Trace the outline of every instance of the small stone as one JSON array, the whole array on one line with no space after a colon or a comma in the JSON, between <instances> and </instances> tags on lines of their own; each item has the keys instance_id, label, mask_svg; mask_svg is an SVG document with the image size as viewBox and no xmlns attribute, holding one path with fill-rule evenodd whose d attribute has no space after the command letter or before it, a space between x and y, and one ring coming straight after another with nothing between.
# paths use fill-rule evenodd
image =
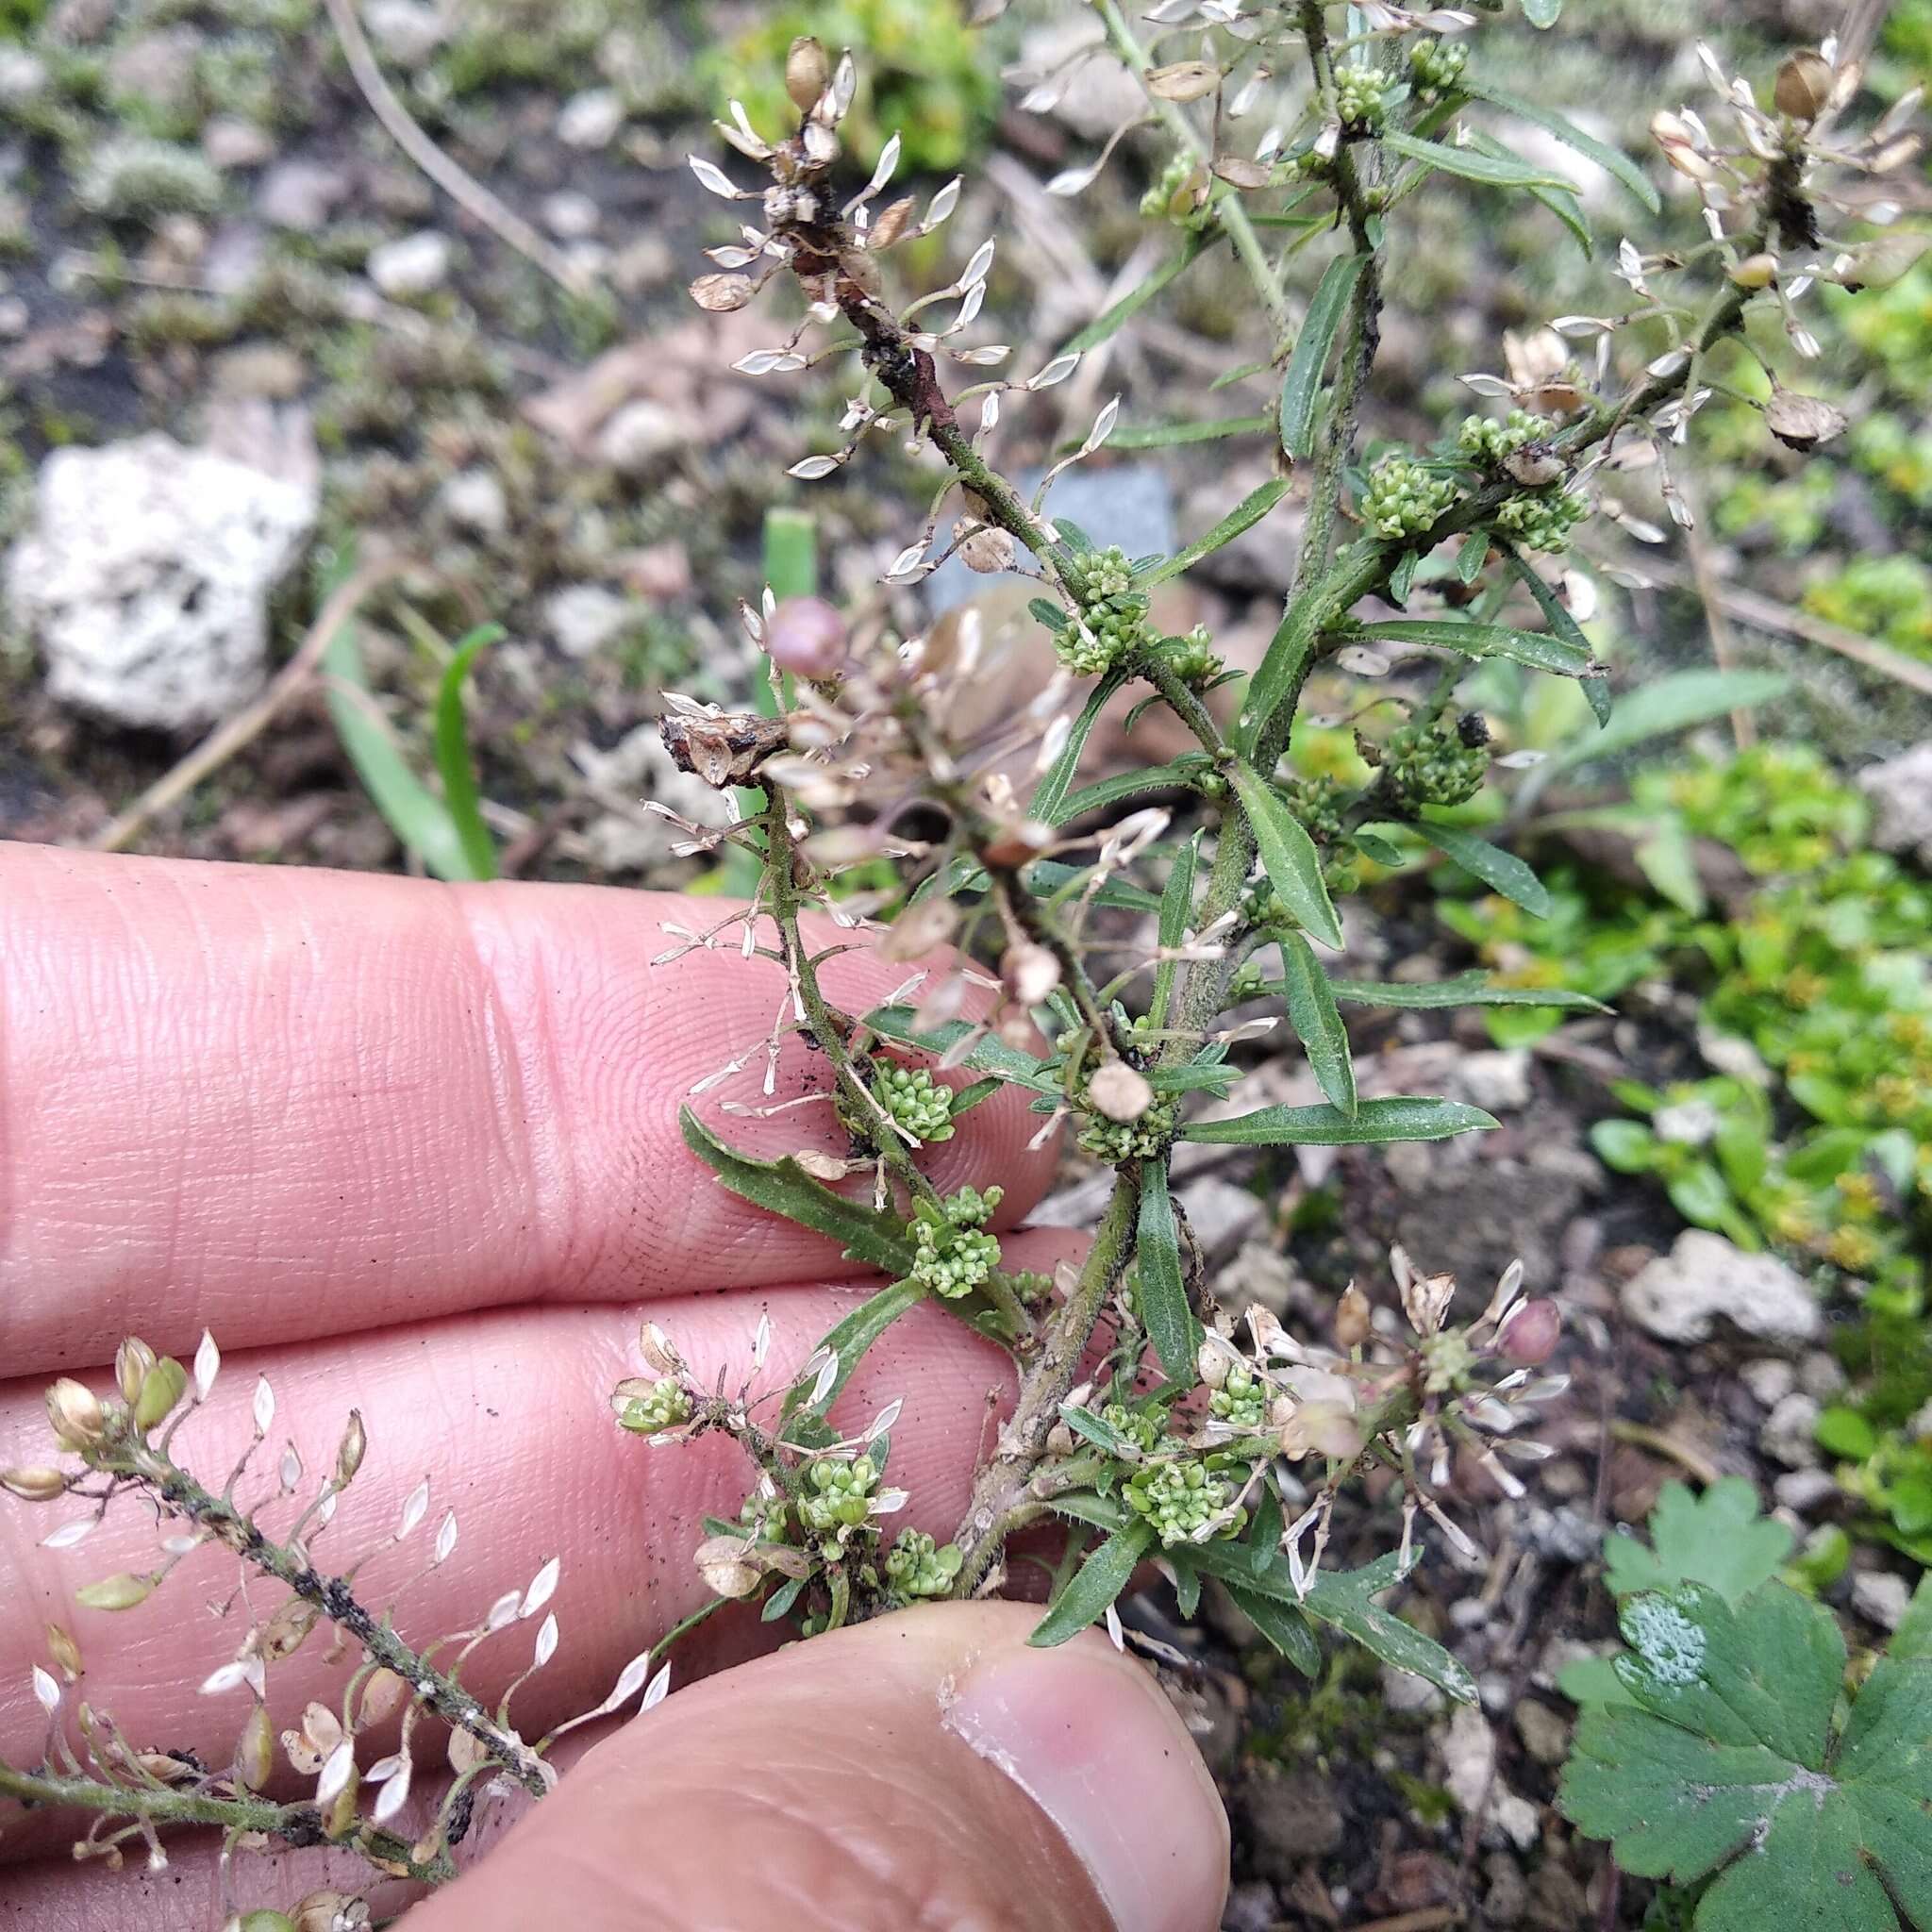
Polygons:
<instances>
[{"instance_id":1,"label":"small stone","mask_svg":"<svg viewBox=\"0 0 1932 1932\"><path fill-rule=\"evenodd\" d=\"M1922 867L1932 868L1932 740L1926 740L1898 756L1859 773L1855 782L1874 803L1875 816L1872 838L1880 850L1913 857Z\"/></svg>"},{"instance_id":2,"label":"small stone","mask_svg":"<svg viewBox=\"0 0 1932 1932\"><path fill-rule=\"evenodd\" d=\"M251 397L275 401L290 401L301 394L308 380L308 365L299 354L278 342L247 342L224 351L213 358L210 370L211 386L222 394L232 397Z\"/></svg>"},{"instance_id":3,"label":"small stone","mask_svg":"<svg viewBox=\"0 0 1932 1932\"><path fill-rule=\"evenodd\" d=\"M1252 1191L1215 1174L1206 1174L1188 1180L1180 1194L1188 1218L1204 1249L1212 1254L1232 1248L1261 1233L1265 1216L1264 1206Z\"/></svg>"},{"instance_id":4,"label":"small stone","mask_svg":"<svg viewBox=\"0 0 1932 1932\"><path fill-rule=\"evenodd\" d=\"M616 471L628 475L637 475L691 441L691 424L675 409L645 398L636 398L616 410L599 432L595 448L599 458Z\"/></svg>"},{"instance_id":5,"label":"small stone","mask_svg":"<svg viewBox=\"0 0 1932 1932\"><path fill-rule=\"evenodd\" d=\"M1869 1570L1856 1573L1852 1582L1852 1604L1858 1614L1887 1631L1895 1631L1904 1620L1911 1600L1911 1589L1905 1579L1893 1573Z\"/></svg>"},{"instance_id":6,"label":"small stone","mask_svg":"<svg viewBox=\"0 0 1932 1932\"><path fill-rule=\"evenodd\" d=\"M366 274L381 294L393 301L410 301L433 293L448 279L454 252L449 238L438 230L426 229L378 245L369 256Z\"/></svg>"},{"instance_id":7,"label":"small stone","mask_svg":"<svg viewBox=\"0 0 1932 1932\"><path fill-rule=\"evenodd\" d=\"M203 129L201 138L202 153L211 165L224 171L259 167L272 158L275 151L273 138L256 124L239 117L224 116L210 121Z\"/></svg>"},{"instance_id":8,"label":"small stone","mask_svg":"<svg viewBox=\"0 0 1932 1932\"><path fill-rule=\"evenodd\" d=\"M1559 1764L1568 1754L1571 1731L1570 1722L1548 1707L1534 1699L1524 1699L1513 1709L1513 1721L1526 1751L1539 1763L1551 1766Z\"/></svg>"},{"instance_id":9,"label":"small stone","mask_svg":"<svg viewBox=\"0 0 1932 1932\"><path fill-rule=\"evenodd\" d=\"M1843 1391L1847 1385L1846 1372L1834 1356L1824 1350L1815 1350L1807 1354L1798 1365L1797 1377L1799 1388L1821 1403L1830 1402Z\"/></svg>"},{"instance_id":10,"label":"small stone","mask_svg":"<svg viewBox=\"0 0 1932 1932\"><path fill-rule=\"evenodd\" d=\"M1816 1301L1805 1282L1790 1267L1768 1254L1748 1254L1723 1237L1698 1228L1681 1233L1669 1256L1655 1258L1623 1287L1624 1311L1653 1335L1669 1341L1692 1342L1708 1340L1721 1317L1747 1334L1780 1342L1808 1341L1818 1334L1823 1323Z\"/></svg>"},{"instance_id":11,"label":"small stone","mask_svg":"<svg viewBox=\"0 0 1932 1932\"><path fill-rule=\"evenodd\" d=\"M1222 1915L1222 1932L1273 1932L1280 1920L1280 1909L1274 1888L1264 1879L1234 1885L1229 1891Z\"/></svg>"},{"instance_id":12,"label":"small stone","mask_svg":"<svg viewBox=\"0 0 1932 1932\"><path fill-rule=\"evenodd\" d=\"M30 312L25 300L17 295L0 295L0 340L14 340L25 334L30 323Z\"/></svg>"},{"instance_id":13,"label":"small stone","mask_svg":"<svg viewBox=\"0 0 1932 1932\"><path fill-rule=\"evenodd\" d=\"M613 285L620 293L634 296L662 286L673 278L678 269L675 253L660 236L642 235L625 244L612 258L609 272Z\"/></svg>"},{"instance_id":14,"label":"small stone","mask_svg":"<svg viewBox=\"0 0 1932 1932\"><path fill-rule=\"evenodd\" d=\"M544 224L554 235L564 241L580 241L594 235L601 222L601 212L596 202L587 194L573 191L561 191L545 198L540 210Z\"/></svg>"},{"instance_id":15,"label":"small stone","mask_svg":"<svg viewBox=\"0 0 1932 1932\"><path fill-rule=\"evenodd\" d=\"M445 10L427 4L423 0L366 0L361 13L372 40L391 60L404 66L420 66L442 42L449 33Z\"/></svg>"},{"instance_id":16,"label":"small stone","mask_svg":"<svg viewBox=\"0 0 1932 1932\"><path fill-rule=\"evenodd\" d=\"M614 640L630 624L635 609L629 600L601 585L576 583L554 592L542 605L545 628L565 657L586 658Z\"/></svg>"},{"instance_id":17,"label":"small stone","mask_svg":"<svg viewBox=\"0 0 1932 1932\"><path fill-rule=\"evenodd\" d=\"M28 105L45 91L49 77L47 65L35 55L21 47L0 45L0 108L16 108Z\"/></svg>"},{"instance_id":18,"label":"small stone","mask_svg":"<svg viewBox=\"0 0 1932 1932\"><path fill-rule=\"evenodd\" d=\"M1222 1272L1215 1284L1216 1296L1230 1314L1238 1317L1251 1305L1259 1305L1280 1318L1285 1315L1292 1291L1293 1274L1288 1258L1262 1241L1249 1241L1241 1247L1231 1263Z\"/></svg>"},{"instance_id":19,"label":"small stone","mask_svg":"<svg viewBox=\"0 0 1932 1932\"><path fill-rule=\"evenodd\" d=\"M305 546L317 508L314 484L285 480L208 450L188 448L162 435L150 435L96 448L64 447L47 458L36 481L33 525L8 558L8 585L15 618L42 649L51 694L124 725L170 731L203 727L228 715L258 690L265 671L269 598Z\"/></svg>"},{"instance_id":20,"label":"small stone","mask_svg":"<svg viewBox=\"0 0 1932 1932\"><path fill-rule=\"evenodd\" d=\"M256 210L269 225L300 233L314 233L325 226L335 208L348 195L350 183L341 171L312 160L290 159L277 164L263 177L256 196Z\"/></svg>"},{"instance_id":21,"label":"small stone","mask_svg":"<svg viewBox=\"0 0 1932 1932\"><path fill-rule=\"evenodd\" d=\"M108 58L104 75L109 95L123 102L140 102L167 113L180 112L188 104L193 91L197 59L204 42L199 29L186 25L158 29L122 42Z\"/></svg>"},{"instance_id":22,"label":"small stone","mask_svg":"<svg viewBox=\"0 0 1932 1932\"><path fill-rule=\"evenodd\" d=\"M448 479L440 492L443 509L453 524L482 536L501 536L508 526L508 508L503 486L493 472L475 468L461 472Z\"/></svg>"},{"instance_id":23,"label":"small stone","mask_svg":"<svg viewBox=\"0 0 1932 1932\"><path fill-rule=\"evenodd\" d=\"M1530 1078L1530 1054L1524 1048L1466 1053L1455 1062L1454 1077L1469 1103L1495 1114L1519 1111L1527 1107L1532 1096Z\"/></svg>"},{"instance_id":24,"label":"small stone","mask_svg":"<svg viewBox=\"0 0 1932 1932\"><path fill-rule=\"evenodd\" d=\"M1807 1516L1838 1494L1838 1481L1828 1471L1818 1468L1790 1471L1777 1477L1774 1485L1774 1496L1778 1505L1801 1517Z\"/></svg>"},{"instance_id":25,"label":"small stone","mask_svg":"<svg viewBox=\"0 0 1932 1932\"><path fill-rule=\"evenodd\" d=\"M1814 1433L1821 1410L1818 1401L1807 1394L1796 1391L1784 1398L1773 1407L1759 1433L1759 1447L1766 1456L1789 1468L1809 1468L1820 1458Z\"/></svg>"},{"instance_id":26,"label":"small stone","mask_svg":"<svg viewBox=\"0 0 1932 1932\"><path fill-rule=\"evenodd\" d=\"M1528 1890L1520 1868L1507 1854L1500 1851L1491 1855L1484 1864L1489 1882L1482 1907L1485 1919L1492 1925L1507 1927L1520 1924L1527 1908Z\"/></svg>"},{"instance_id":27,"label":"small stone","mask_svg":"<svg viewBox=\"0 0 1932 1932\"><path fill-rule=\"evenodd\" d=\"M1542 1556L1574 1565L1590 1561L1602 1546L1602 1532L1587 1513L1567 1505L1554 1509L1532 1506L1521 1511L1520 1532L1529 1545Z\"/></svg>"},{"instance_id":28,"label":"small stone","mask_svg":"<svg viewBox=\"0 0 1932 1932\"><path fill-rule=\"evenodd\" d=\"M1796 1387L1797 1372L1790 1362L1768 1357L1746 1363L1739 1371L1740 1377L1755 1401L1762 1407L1772 1408Z\"/></svg>"},{"instance_id":29,"label":"small stone","mask_svg":"<svg viewBox=\"0 0 1932 1932\"><path fill-rule=\"evenodd\" d=\"M1445 1703L1444 1693L1423 1677L1385 1665L1381 1671L1381 1701L1390 1711L1401 1713L1433 1713L1441 1709Z\"/></svg>"},{"instance_id":30,"label":"small stone","mask_svg":"<svg viewBox=\"0 0 1932 1932\"><path fill-rule=\"evenodd\" d=\"M625 112L622 98L614 89L602 88L585 91L572 97L559 112L555 128L556 137L562 144L582 151L595 151L608 146L624 125Z\"/></svg>"},{"instance_id":31,"label":"small stone","mask_svg":"<svg viewBox=\"0 0 1932 1932\"><path fill-rule=\"evenodd\" d=\"M1246 1819L1249 1859L1256 1872L1280 1884L1291 1883L1306 1861L1334 1853L1342 1841L1344 1827L1341 1807L1328 1781L1310 1773L1280 1773L1259 1764L1243 1775L1234 1793L1234 1808Z\"/></svg>"}]
</instances>

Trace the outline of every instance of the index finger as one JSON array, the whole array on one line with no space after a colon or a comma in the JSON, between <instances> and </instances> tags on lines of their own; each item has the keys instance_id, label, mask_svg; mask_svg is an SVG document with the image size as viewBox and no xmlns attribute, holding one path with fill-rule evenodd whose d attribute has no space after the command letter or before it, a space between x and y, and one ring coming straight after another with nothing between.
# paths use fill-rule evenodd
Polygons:
<instances>
[{"instance_id":1,"label":"index finger","mask_svg":"<svg viewBox=\"0 0 1932 1932\"><path fill-rule=\"evenodd\" d=\"M595 1301L824 1279L841 1271L833 1244L730 1195L682 1142L677 1115L694 1084L743 1056L746 1070L693 1103L715 1117L721 1100L764 1101L762 1041L790 1016L785 975L775 962L702 948L667 962L664 923L702 931L729 913L720 901L577 886L445 886L372 875L115 858L0 844L0 1373L16 1374L104 1360L127 1331L179 1353L208 1326L229 1346L290 1341L525 1301ZM964 1116L957 1137L920 1157L941 1189L999 1179L1007 1224L1023 1215L1049 1181L1053 1152L1026 1147L1039 1124L1010 1089ZM769 1117L716 1120L724 1138L757 1154L849 1146L827 1104L809 1103ZM824 965L827 997L862 1011L914 970L857 951ZM791 1030L778 1047L774 1099L828 1087L827 1062Z\"/></svg>"}]
</instances>

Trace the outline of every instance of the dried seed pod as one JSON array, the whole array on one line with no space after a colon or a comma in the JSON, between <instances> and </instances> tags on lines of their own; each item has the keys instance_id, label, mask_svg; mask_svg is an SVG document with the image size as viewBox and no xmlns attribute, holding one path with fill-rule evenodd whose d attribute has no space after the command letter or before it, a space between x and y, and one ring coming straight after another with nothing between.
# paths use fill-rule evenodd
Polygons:
<instances>
[{"instance_id":1,"label":"dried seed pod","mask_svg":"<svg viewBox=\"0 0 1932 1932\"><path fill-rule=\"evenodd\" d=\"M351 1482L359 1469L366 1452L367 1442L366 1431L359 1410L352 1408L339 1447L334 1481L338 1489L344 1488Z\"/></svg>"},{"instance_id":2,"label":"dried seed pod","mask_svg":"<svg viewBox=\"0 0 1932 1932\"><path fill-rule=\"evenodd\" d=\"M86 1607L107 1611L120 1611L139 1607L152 1592L155 1581L151 1576L121 1573L82 1588L75 1591L75 1601Z\"/></svg>"},{"instance_id":3,"label":"dried seed pod","mask_svg":"<svg viewBox=\"0 0 1932 1932\"><path fill-rule=\"evenodd\" d=\"M22 1500L29 1502L42 1502L54 1500L66 1492L67 1481L65 1474L57 1468L25 1466L0 1469L0 1488Z\"/></svg>"},{"instance_id":4,"label":"dried seed pod","mask_svg":"<svg viewBox=\"0 0 1932 1932\"><path fill-rule=\"evenodd\" d=\"M883 958L901 963L918 959L950 941L958 925L960 915L954 901L935 896L910 906L896 918L875 948Z\"/></svg>"},{"instance_id":5,"label":"dried seed pod","mask_svg":"<svg viewBox=\"0 0 1932 1932\"><path fill-rule=\"evenodd\" d=\"M1777 440L1795 451L1807 452L1841 434L1848 424L1844 413L1822 399L1791 391L1778 387L1765 409L1767 425Z\"/></svg>"},{"instance_id":6,"label":"dried seed pod","mask_svg":"<svg viewBox=\"0 0 1932 1932\"><path fill-rule=\"evenodd\" d=\"M1818 51L1807 49L1790 54L1779 66L1774 85L1774 102L1780 112L1807 123L1816 119L1830 100L1834 79L1834 69Z\"/></svg>"},{"instance_id":7,"label":"dried seed pod","mask_svg":"<svg viewBox=\"0 0 1932 1932\"><path fill-rule=\"evenodd\" d=\"M1088 1084L1088 1097L1094 1108L1108 1120L1124 1124L1139 1120L1153 1104L1154 1092L1145 1076L1120 1059L1109 1059L1094 1072Z\"/></svg>"},{"instance_id":8,"label":"dried seed pod","mask_svg":"<svg viewBox=\"0 0 1932 1932\"><path fill-rule=\"evenodd\" d=\"M158 1358L154 1350L138 1337L128 1337L120 1344L115 1357L116 1378L123 1399L131 1404L137 1402L148 1373L155 1365Z\"/></svg>"},{"instance_id":9,"label":"dried seed pod","mask_svg":"<svg viewBox=\"0 0 1932 1932\"><path fill-rule=\"evenodd\" d=\"M70 1377L59 1378L48 1389L46 1399L49 1419L56 1440L63 1449L82 1454L99 1445L105 1434L106 1413L98 1398L83 1384Z\"/></svg>"},{"instance_id":10,"label":"dried seed pod","mask_svg":"<svg viewBox=\"0 0 1932 1932\"><path fill-rule=\"evenodd\" d=\"M867 234L867 246L873 253L880 253L891 247L905 233L916 205L916 197L908 195L889 205L873 223Z\"/></svg>"},{"instance_id":11,"label":"dried seed pod","mask_svg":"<svg viewBox=\"0 0 1932 1932\"><path fill-rule=\"evenodd\" d=\"M1017 551L1015 540L1008 531L997 527L981 527L965 536L960 544L959 555L969 568L976 572L990 574L1007 571L1013 567Z\"/></svg>"},{"instance_id":12,"label":"dried seed pod","mask_svg":"<svg viewBox=\"0 0 1932 1932\"><path fill-rule=\"evenodd\" d=\"M824 48L814 37L803 36L793 41L788 53L785 69L785 87L790 99L802 115L809 112L821 98L831 77L831 66Z\"/></svg>"},{"instance_id":13,"label":"dried seed pod","mask_svg":"<svg viewBox=\"0 0 1932 1932\"><path fill-rule=\"evenodd\" d=\"M77 1680L84 1673L84 1663L78 1644L64 1627L57 1624L48 1624L46 1630L46 1641L49 1654L70 1682Z\"/></svg>"},{"instance_id":14,"label":"dried seed pod","mask_svg":"<svg viewBox=\"0 0 1932 1932\"><path fill-rule=\"evenodd\" d=\"M364 1687L358 1715L358 1729L379 1724L395 1715L408 1700L411 1689L407 1680L392 1671L383 1667L373 1673Z\"/></svg>"},{"instance_id":15,"label":"dried seed pod","mask_svg":"<svg viewBox=\"0 0 1932 1932\"><path fill-rule=\"evenodd\" d=\"M699 308L714 313L731 312L744 308L755 292L755 286L749 277L740 274L715 273L699 276L690 286L689 293Z\"/></svg>"},{"instance_id":16,"label":"dried seed pod","mask_svg":"<svg viewBox=\"0 0 1932 1932\"><path fill-rule=\"evenodd\" d=\"M237 1780L250 1790L258 1790L268 1782L274 1768L275 1733L266 1707L257 1703L244 1724L233 1757Z\"/></svg>"},{"instance_id":17,"label":"dried seed pod","mask_svg":"<svg viewBox=\"0 0 1932 1932\"><path fill-rule=\"evenodd\" d=\"M1352 1282L1339 1300L1335 1321L1335 1335L1338 1345L1347 1351L1366 1343L1372 1332L1372 1311L1368 1297Z\"/></svg>"},{"instance_id":18,"label":"dried seed pod","mask_svg":"<svg viewBox=\"0 0 1932 1932\"><path fill-rule=\"evenodd\" d=\"M754 1554L754 1546L739 1536L722 1535L707 1539L695 1551L694 1561L707 1586L718 1596L738 1600L749 1596L758 1589L765 1569Z\"/></svg>"},{"instance_id":19,"label":"dried seed pod","mask_svg":"<svg viewBox=\"0 0 1932 1932\"><path fill-rule=\"evenodd\" d=\"M1220 86L1223 77L1219 66L1200 60L1185 60L1152 70L1144 75L1147 92L1158 99L1183 104L1198 100L1212 92Z\"/></svg>"},{"instance_id":20,"label":"dried seed pod","mask_svg":"<svg viewBox=\"0 0 1932 1932\"><path fill-rule=\"evenodd\" d=\"M1777 256L1767 252L1758 252L1740 261L1729 270L1729 276L1733 283L1740 287L1751 290L1759 290L1772 286L1776 280L1779 267Z\"/></svg>"}]
</instances>

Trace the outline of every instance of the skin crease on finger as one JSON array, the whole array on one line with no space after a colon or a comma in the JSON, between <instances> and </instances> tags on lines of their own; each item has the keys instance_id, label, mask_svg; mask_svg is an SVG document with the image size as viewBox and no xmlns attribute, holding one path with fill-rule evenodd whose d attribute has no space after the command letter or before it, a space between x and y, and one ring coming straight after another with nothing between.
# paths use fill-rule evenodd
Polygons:
<instances>
[{"instance_id":1,"label":"skin crease on finger","mask_svg":"<svg viewBox=\"0 0 1932 1932\"><path fill-rule=\"evenodd\" d=\"M666 924L701 932L724 918L719 902L573 886L449 887L367 875L117 858L0 843L0 1368L14 1374L105 1362L130 1327L162 1349L189 1351L206 1324L229 1350L542 1298L574 1303L822 1279L838 1264L831 1244L724 1191L682 1143L676 1119L690 1088L731 1060L746 1068L694 1104L734 1144L756 1154L847 1145L826 1104L736 1114L824 1088L824 1062L787 1033L768 1097L762 1044L789 1006L781 969L728 944L654 965L680 943ZM1052 1177L1053 1147L1027 1148L1039 1124L1010 1089L976 1108L921 1161L941 1190L997 1179L1007 1191L998 1224L1017 1224ZM874 1003L920 970L855 952L825 962L827 995L857 1009ZM826 922L815 933L827 946L854 940Z\"/></svg>"}]
</instances>

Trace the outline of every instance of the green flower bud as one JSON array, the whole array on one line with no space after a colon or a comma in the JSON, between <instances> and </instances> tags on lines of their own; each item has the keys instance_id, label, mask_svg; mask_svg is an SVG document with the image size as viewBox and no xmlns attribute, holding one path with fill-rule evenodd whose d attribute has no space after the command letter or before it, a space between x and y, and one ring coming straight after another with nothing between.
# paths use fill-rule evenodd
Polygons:
<instances>
[{"instance_id":1,"label":"green flower bud","mask_svg":"<svg viewBox=\"0 0 1932 1932\"><path fill-rule=\"evenodd\" d=\"M647 1394L631 1399L618 1417L620 1426L634 1433L649 1435L679 1425L691 1419L692 1407L690 1396L676 1380L667 1377L655 1382Z\"/></svg>"},{"instance_id":2,"label":"green flower bud","mask_svg":"<svg viewBox=\"0 0 1932 1932\"><path fill-rule=\"evenodd\" d=\"M935 1078L928 1069L884 1062L876 1067L872 1091L888 1115L917 1142L930 1144L952 1139L952 1090Z\"/></svg>"}]
</instances>

